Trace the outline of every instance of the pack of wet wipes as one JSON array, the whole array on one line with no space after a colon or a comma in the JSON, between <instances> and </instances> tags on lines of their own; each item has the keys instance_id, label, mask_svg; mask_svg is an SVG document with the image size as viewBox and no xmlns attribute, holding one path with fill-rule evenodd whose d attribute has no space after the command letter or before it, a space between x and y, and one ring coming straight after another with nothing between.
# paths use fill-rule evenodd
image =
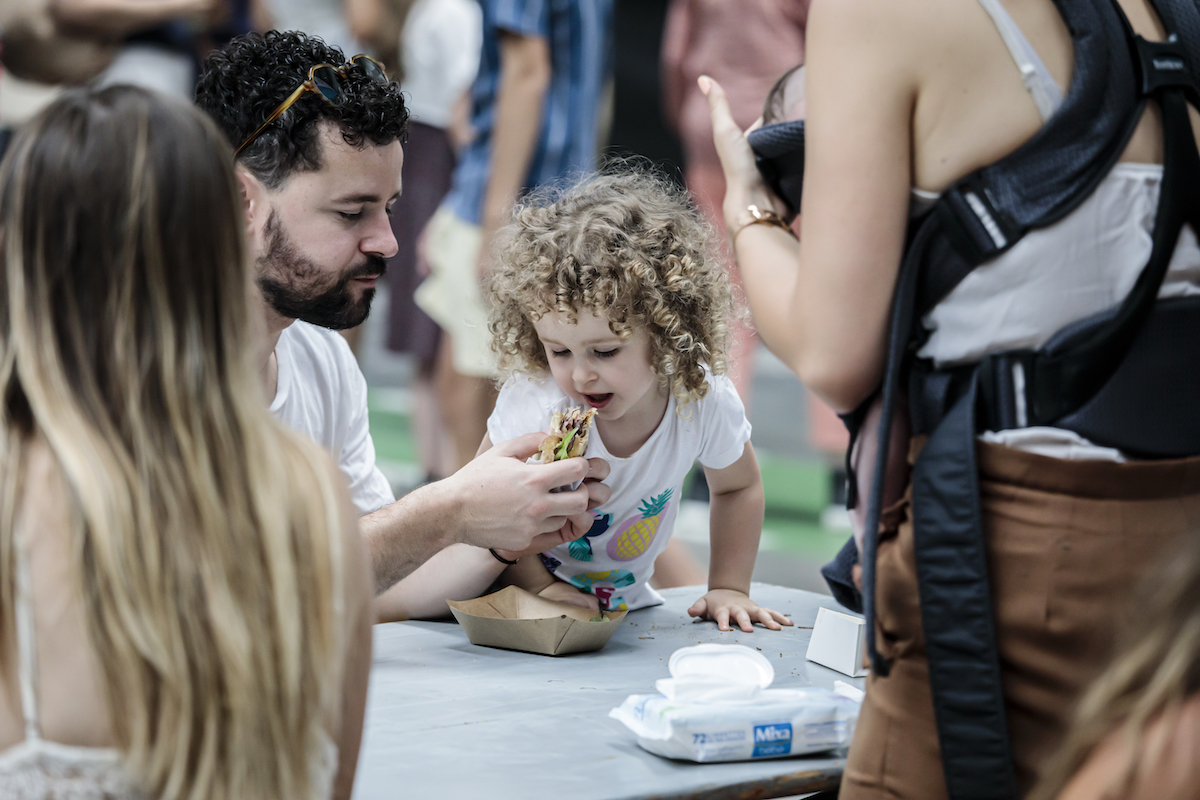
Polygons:
<instances>
[{"instance_id":1,"label":"pack of wet wipes","mask_svg":"<svg viewBox=\"0 0 1200 800\"><path fill-rule=\"evenodd\" d=\"M817 688L769 689L775 670L761 653L741 645L702 644L677 650L670 659L671 678L656 681L657 694L633 695L609 713L635 733L642 748L663 757L700 762L749 760L812 754L849 744L862 699L851 686L841 692Z\"/></svg>"}]
</instances>

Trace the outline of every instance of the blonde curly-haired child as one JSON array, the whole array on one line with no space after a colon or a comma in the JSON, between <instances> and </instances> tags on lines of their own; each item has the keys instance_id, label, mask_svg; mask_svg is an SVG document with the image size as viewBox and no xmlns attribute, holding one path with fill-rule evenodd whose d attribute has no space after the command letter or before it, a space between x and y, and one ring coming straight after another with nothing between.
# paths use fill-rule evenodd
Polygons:
<instances>
[{"instance_id":1,"label":"blonde curly-haired child","mask_svg":"<svg viewBox=\"0 0 1200 800\"><path fill-rule=\"evenodd\" d=\"M697 459L703 465L710 490L711 555L708 592L688 610L691 615L716 621L723 631L733 623L750 632L755 621L775 630L792 623L783 614L758 606L748 595L764 514L763 486L743 406L727 374L728 325L738 311L725 271L710 251L710 229L683 194L662 180L637 171L590 176L565 191L538 194L521 204L504 236L490 288L492 345L505 378L482 447L548 426L554 413L573 406L597 410L586 456L609 461L612 498L594 513L593 528L583 538L521 561L506 572L506 580L551 598L611 610L633 610L663 602L649 583L656 559L672 533L685 477Z\"/></svg>"}]
</instances>

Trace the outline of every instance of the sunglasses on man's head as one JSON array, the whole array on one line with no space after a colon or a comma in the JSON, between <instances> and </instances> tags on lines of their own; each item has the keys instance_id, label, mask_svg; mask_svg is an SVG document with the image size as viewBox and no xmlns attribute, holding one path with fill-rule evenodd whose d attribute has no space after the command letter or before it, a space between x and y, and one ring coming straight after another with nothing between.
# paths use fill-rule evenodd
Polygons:
<instances>
[{"instance_id":1,"label":"sunglasses on man's head","mask_svg":"<svg viewBox=\"0 0 1200 800\"><path fill-rule=\"evenodd\" d=\"M291 107L305 92L313 92L330 105L339 106L345 101L346 97L341 81L351 66L357 65L370 80L380 84L387 84L389 80L381 64L365 54L358 54L349 59L340 68L327 64L318 64L310 68L307 79L272 112L264 123L241 144L235 152L235 158L269 126Z\"/></svg>"}]
</instances>

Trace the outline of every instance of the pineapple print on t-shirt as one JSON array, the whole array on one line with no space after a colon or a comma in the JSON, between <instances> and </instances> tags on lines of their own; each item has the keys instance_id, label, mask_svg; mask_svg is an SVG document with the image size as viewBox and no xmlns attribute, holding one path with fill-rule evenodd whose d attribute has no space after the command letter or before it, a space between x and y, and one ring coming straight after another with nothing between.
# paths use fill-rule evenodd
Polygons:
<instances>
[{"instance_id":1,"label":"pineapple print on t-shirt","mask_svg":"<svg viewBox=\"0 0 1200 800\"><path fill-rule=\"evenodd\" d=\"M652 570L653 560L665 545L671 529L670 514L677 488L671 487L641 499L636 514L615 525L613 513L600 510L593 511L593 524L587 534L568 545L565 559L554 558L553 552L541 554L541 559L548 570L580 589L596 596L603 610L623 610L629 607L624 590L633 590L638 582L646 579Z\"/></svg>"},{"instance_id":2,"label":"pineapple print on t-shirt","mask_svg":"<svg viewBox=\"0 0 1200 800\"><path fill-rule=\"evenodd\" d=\"M607 552L610 558L619 561L629 561L638 558L649 549L657 534L670 501L673 490L669 488L660 494L648 500L643 500L639 508L640 516L634 516L622 523L614 537L609 541Z\"/></svg>"}]
</instances>

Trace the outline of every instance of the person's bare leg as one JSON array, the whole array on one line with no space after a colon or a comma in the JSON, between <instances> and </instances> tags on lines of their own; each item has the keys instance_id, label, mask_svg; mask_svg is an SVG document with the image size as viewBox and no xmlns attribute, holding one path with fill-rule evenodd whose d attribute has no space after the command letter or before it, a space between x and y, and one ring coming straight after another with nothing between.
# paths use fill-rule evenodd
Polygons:
<instances>
[{"instance_id":1,"label":"person's bare leg","mask_svg":"<svg viewBox=\"0 0 1200 800\"><path fill-rule=\"evenodd\" d=\"M444 420L440 412L440 404L434 387L434 364L421 364L412 384L412 425L421 467L427 477L438 478L447 477L451 465L446 460L447 438Z\"/></svg>"},{"instance_id":2,"label":"person's bare leg","mask_svg":"<svg viewBox=\"0 0 1200 800\"><path fill-rule=\"evenodd\" d=\"M684 586L707 586L707 572L698 560L681 540L671 538L663 552L655 559L655 570L651 582L655 588L662 589Z\"/></svg>"},{"instance_id":3,"label":"person's bare leg","mask_svg":"<svg viewBox=\"0 0 1200 800\"><path fill-rule=\"evenodd\" d=\"M495 392L491 381L486 378L460 374L454 368L451 336L445 334L439 350L435 381L443 417L447 422L446 429L452 442L455 459L454 470L460 468L473 459L486 431L487 419L494 404Z\"/></svg>"}]
</instances>

